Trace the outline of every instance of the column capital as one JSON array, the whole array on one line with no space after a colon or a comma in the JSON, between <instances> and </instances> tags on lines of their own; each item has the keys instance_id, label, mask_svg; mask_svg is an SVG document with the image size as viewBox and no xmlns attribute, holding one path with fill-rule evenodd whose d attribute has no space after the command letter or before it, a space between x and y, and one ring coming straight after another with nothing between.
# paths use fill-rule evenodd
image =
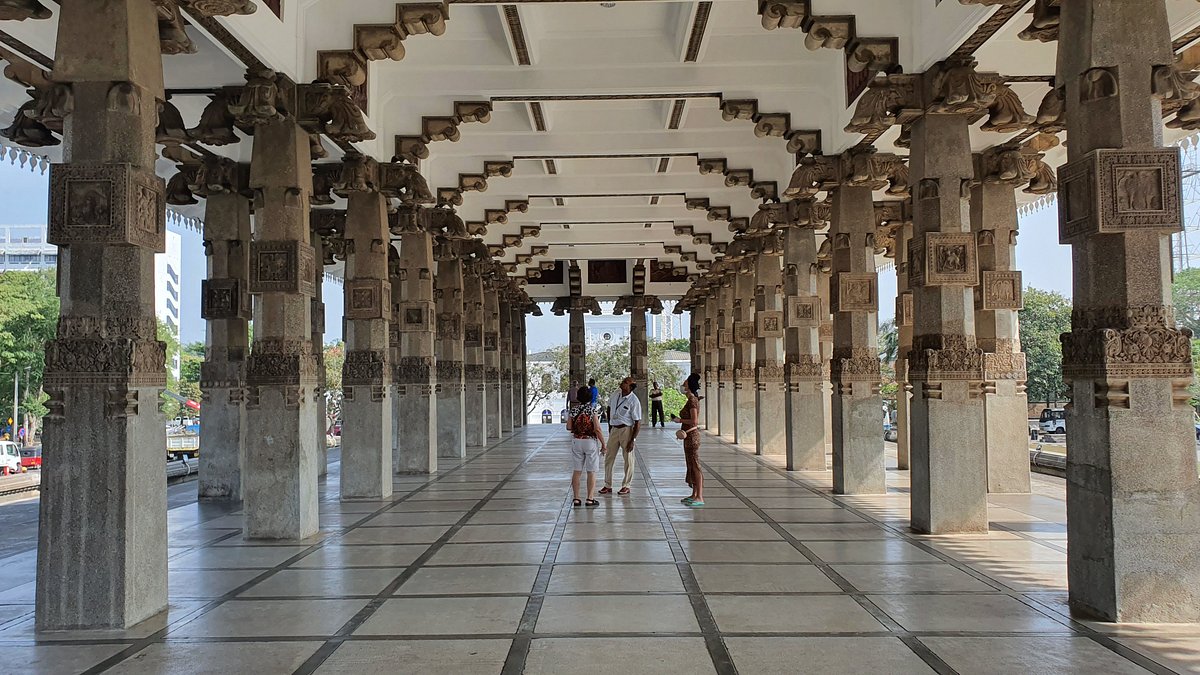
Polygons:
<instances>
[{"instance_id":1,"label":"column capital","mask_svg":"<svg viewBox=\"0 0 1200 675\"><path fill-rule=\"evenodd\" d=\"M615 305L613 314L618 316L627 311L632 312L642 312L649 311L653 314L657 315L662 313L663 309L663 305L661 301L658 297L650 295L626 295L618 299Z\"/></svg>"},{"instance_id":2,"label":"column capital","mask_svg":"<svg viewBox=\"0 0 1200 675\"><path fill-rule=\"evenodd\" d=\"M1045 151L1059 145L1058 137L1048 134L1039 134L1023 144L1007 143L989 148L974 156L976 182L1011 185L1014 189L1024 186L1023 193L1043 195L1056 193L1058 188L1057 173L1044 161Z\"/></svg>"}]
</instances>

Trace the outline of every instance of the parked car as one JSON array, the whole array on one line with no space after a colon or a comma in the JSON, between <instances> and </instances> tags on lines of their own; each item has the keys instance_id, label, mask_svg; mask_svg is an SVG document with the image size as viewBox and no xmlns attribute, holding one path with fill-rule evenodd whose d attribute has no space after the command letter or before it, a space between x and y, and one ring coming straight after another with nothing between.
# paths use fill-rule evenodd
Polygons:
<instances>
[{"instance_id":1,"label":"parked car","mask_svg":"<svg viewBox=\"0 0 1200 675\"><path fill-rule=\"evenodd\" d=\"M890 442L896 442L898 439L898 429L896 425L885 420L883 428L884 430L884 440Z\"/></svg>"},{"instance_id":2,"label":"parked car","mask_svg":"<svg viewBox=\"0 0 1200 675\"><path fill-rule=\"evenodd\" d=\"M42 450L40 446L35 447L26 447L20 449L21 461L21 466L27 469L40 469L42 465Z\"/></svg>"},{"instance_id":3,"label":"parked car","mask_svg":"<svg viewBox=\"0 0 1200 675\"><path fill-rule=\"evenodd\" d=\"M8 475L22 473L22 459L19 446L15 442L9 441L0 441L0 475Z\"/></svg>"}]
</instances>

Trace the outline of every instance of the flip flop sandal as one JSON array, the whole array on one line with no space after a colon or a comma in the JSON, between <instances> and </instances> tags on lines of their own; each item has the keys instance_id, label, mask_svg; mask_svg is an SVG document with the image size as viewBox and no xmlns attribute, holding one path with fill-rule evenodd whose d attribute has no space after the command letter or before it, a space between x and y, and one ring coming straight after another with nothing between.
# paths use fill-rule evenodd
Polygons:
<instances>
[{"instance_id":1,"label":"flip flop sandal","mask_svg":"<svg viewBox=\"0 0 1200 675\"><path fill-rule=\"evenodd\" d=\"M693 500L693 498L689 496L684 498L680 500L682 504L690 504Z\"/></svg>"},{"instance_id":2,"label":"flip flop sandal","mask_svg":"<svg viewBox=\"0 0 1200 675\"><path fill-rule=\"evenodd\" d=\"M586 502L586 506L589 508L594 508L600 506L600 501L593 499Z\"/></svg>"},{"instance_id":3,"label":"flip flop sandal","mask_svg":"<svg viewBox=\"0 0 1200 675\"><path fill-rule=\"evenodd\" d=\"M577 508L583 505L582 501L578 499L574 499L573 502L573 507Z\"/></svg>"},{"instance_id":4,"label":"flip flop sandal","mask_svg":"<svg viewBox=\"0 0 1200 675\"><path fill-rule=\"evenodd\" d=\"M700 507L704 506L704 502L699 500L694 500L690 502L689 501L688 506L695 507Z\"/></svg>"}]
</instances>

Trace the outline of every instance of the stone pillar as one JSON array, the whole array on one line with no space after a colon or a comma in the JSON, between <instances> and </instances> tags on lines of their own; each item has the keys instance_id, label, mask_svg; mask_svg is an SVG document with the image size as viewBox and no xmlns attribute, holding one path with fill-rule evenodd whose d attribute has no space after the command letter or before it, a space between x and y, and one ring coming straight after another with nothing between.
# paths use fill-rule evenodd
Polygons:
<instances>
[{"instance_id":1,"label":"stone pillar","mask_svg":"<svg viewBox=\"0 0 1200 675\"><path fill-rule=\"evenodd\" d=\"M1030 472L1025 357L1020 345L1018 312L1022 306L1022 273L1016 270L1016 247L1018 220L1014 186L985 179L972 187L970 223L978 248L980 280L975 299L975 320L978 344L983 350L985 382L983 392L988 493L1028 493L1031 487Z\"/></svg>"},{"instance_id":2,"label":"stone pillar","mask_svg":"<svg viewBox=\"0 0 1200 675\"><path fill-rule=\"evenodd\" d=\"M435 293L438 304L436 361L438 386L437 395L437 445L439 458L463 459L466 455L466 423L463 326L464 322L464 280L461 248L455 241L441 240L438 246L438 267Z\"/></svg>"},{"instance_id":3,"label":"stone pillar","mask_svg":"<svg viewBox=\"0 0 1200 675\"><path fill-rule=\"evenodd\" d=\"M488 438L500 438L504 432L501 423L501 411L502 407L499 354L500 316L499 290L496 280L497 271L489 269L484 281L483 343L484 347L485 377L487 396L485 413L487 421Z\"/></svg>"},{"instance_id":4,"label":"stone pillar","mask_svg":"<svg viewBox=\"0 0 1200 675\"><path fill-rule=\"evenodd\" d=\"M832 410L834 492L840 494L881 494L886 492L885 454L882 433L882 399L877 337L878 323L878 294L874 247L875 216L872 188L844 185L833 193L833 213L830 235L832 242L831 308L833 312L833 351L831 374L834 391Z\"/></svg>"},{"instance_id":5,"label":"stone pillar","mask_svg":"<svg viewBox=\"0 0 1200 675\"><path fill-rule=\"evenodd\" d=\"M483 285L480 271L482 260L473 260L464 264L464 311L463 340L464 348L465 414L468 421L466 428L466 442L468 447L481 448L486 446L488 437L487 403L489 397L485 376L486 369L483 346Z\"/></svg>"},{"instance_id":6,"label":"stone pillar","mask_svg":"<svg viewBox=\"0 0 1200 675\"><path fill-rule=\"evenodd\" d=\"M512 417L514 430L526 426L527 416L525 390L525 369L524 362L525 352L523 322L524 318L524 311L520 302L516 300L509 306L510 315L509 328L511 336L510 343L512 351Z\"/></svg>"},{"instance_id":7,"label":"stone pillar","mask_svg":"<svg viewBox=\"0 0 1200 675\"><path fill-rule=\"evenodd\" d=\"M164 250L165 202L163 181L155 176L156 102L164 97L156 9L150 0L113 1L104 3L67 3L59 12L54 94L74 103L64 107L64 163L51 167L49 241L59 246L58 291L62 303L56 338L46 344L45 388L50 397L44 432L45 467L42 471L36 598L36 630L127 628L167 608L167 558L164 418L158 407L159 393L165 385L165 346L157 341L154 308L154 252Z\"/></svg>"},{"instance_id":8,"label":"stone pillar","mask_svg":"<svg viewBox=\"0 0 1200 675\"><path fill-rule=\"evenodd\" d=\"M718 423L716 431L725 441L735 442L735 430L734 359L733 340L734 318L734 284L733 277L737 271L725 271L721 278L719 296L718 351Z\"/></svg>"},{"instance_id":9,"label":"stone pillar","mask_svg":"<svg viewBox=\"0 0 1200 675\"><path fill-rule=\"evenodd\" d=\"M825 362L822 357L819 330L826 311L817 290L820 276L816 261L817 249L815 229L792 225L786 229L784 249L784 292L787 299L785 310L785 366L786 387L784 419L787 469L798 471L823 471L827 470L825 412L829 408L826 387Z\"/></svg>"},{"instance_id":10,"label":"stone pillar","mask_svg":"<svg viewBox=\"0 0 1200 675\"><path fill-rule=\"evenodd\" d=\"M391 248L386 196L376 192L349 193L344 237L346 252L344 295L344 330L345 356L342 372L342 433L340 486L342 499L383 499L392 494L393 434L391 387L390 321L392 305L388 266L389 252Z\"/></svg>"},{"instance_id":11,"label":"stone pillar","mask_svg":"<svg viewBox=\"0 0 1200 675\"><path fill-rule=\"evenodd\" d=\"M647 426L650 419L649 398L649 374L647 348L647 312L644 304L633 306L630 312L630 373L637 385L636 393L641 403L643 426Z\"/></svg>"},{"instance_id":12,"label":"stone pillar","mask_svg":"<svg viewBox=\"0 0 1200 675\"><path fill-rule=\"evenodd\" d=\"M428 226L428 209L411 205L402 205L395 214L392 233L400 235L400 287L395 320L398 324L400 349L394 367L395 402L393 462L397 474L421 474L437 472L437 456L434 340L435 336L433 281L433 237Z\"/></svg>"},{"instance_id":13,"label":"stone pillar","mask_svg":"<svg viewBox=\"0 0 1200 675\"><path fill-rule=\"evenodd\" d=\"M911 414L911 480L912 526L916 531L936 534L987 531L985 436L983 415L982 352L976 346L972 289L978 279L975 242L965 221L964 184L974 176L969 133L970 116L929 112L912 125L911 173L914 186L914 234L909 249L910 281L914 299L914 337L907 370L914 390Z\"/></svg>"},{"instance_id":14,"label":"stone pillar","mask_svg":"<svg viewBox=\"0 0 1200 675\"><path fill-rule=\"evenodd\" d=\"M897 387L897 467L901 470L910 469L910 452L912 387L908 377L908 361L913 339L913 295L909 285L910 268L908 254L914 228L910 220L900 226L895 235L896 247L895 251L897 286L895 321L898 339L897 355L895 368Z\"/></svg>"},{"instance_id":15,"label":"stone pillar","mask_svg":"<svg viewBox=\"0 0 1200 675\"><path fill-rule=\"evenodd\" d=\"M585 313L583 309L572 308L569 313L569 359L568 387L572 382L577 387L585 386L588 380L586 365L586 342Z\"/></svg>"},{"instance_id":16,"label":"stone pillar","mask_svg":"<svg viewBox=\"0 0 1200 675\"><path fill-rule=\"evenodd\" d=\"M324 267L327 242L314 231L310 236L315 252L314 289L310 314L313 353L316 364L317 387L314 398L314 408L316 443L318 454L318 476L322 477L328 474L328 451L327 432L329 428L327 393L327 378L324 355L325 305L323 301Z\"/></svg>"},{"instance_id":17,"label":"stone pillar","mask_svg":"<svg viewBox=\"0 0 1200 675\"><path fill-rule=\"evenodd\" d=\"M720 352L718 348L719 306L719 288L709 285L706 290L704 321L703 348L705 352L705 369L703 373L704 394L705 398L703 410L707 430L714 433L719 433L719 374Z\"/></svg>"},{"instance_id":18,"label":"stone pillar","mask_svg":"<svg viewBox=\"0 0 1200 675\"><path fill-rule=\"evenodd\" d=\"M756 408L755 351L754 300L756 256L752 254L739 262L739 270L734 280L733 321L733 370L732 374L733 386L733 442L751 448L756 446L757 417Z\"/></svg>"},{"instance_id":19,"label":"stone pillar","mask_svg":"<svg viewBox=\"0 0 1200 675\"><path fill-rule=\"evenodd\" d=\"M497 359L499 366L499 416L501 433L510 434L513 430L513 374L511 334L511 314L507 297L498 303L497 323L498 327L498 343ZM505 289L497 289L497 295L505 294Z\"/></svg>"},{"instance_id":20,"label":"stone pillar","mask_svg":"<svg viewBox=\"0 0 1200 675\"><path fill-rule=\"evenodd\" d=\"M818 294L821 300L822 316L819 331L821 361L823 370L822 399L827 454L832 453L833 443L833 427L832 402L834 391L831 375L831 366L833 354L833 316L830 310L831 305L830 294L832 279L831 269L820 269L818 281ZM827 264L831 265L831 259Z\"/></svg>"},{"instance_id":21,"label":"stone pillar","mask_svg":"<svg viewBox=\"0 0 1200 675\"><path fill-rule=\"evenodd\" d=\"M236 185L230 185L227 192L208 191L205 208L204 237L209 277L202 282L201 316L207 321L205 360L201 367L201 388L203 392L200 433L202 451L199 458L198 497L203 500L241 501L245 441L247 433L244 402L245 370L248 347L248 324L252 309L248 290L251 229L250 201L236 192Z\"/></svg>"},{"instance_id":22,"label":"stone pillar","mask_svg":"<svg viewBox=\"0 0 1200 675\"><path fill-rule=\"evenodd\" d=\"M1162 0L1065 0L1062 4L1058 83L1065 88L1069 163L1060 170L1060 240L1073 246L1074 302L1072 332L1063 336L1064 374L1074 393L1067 420L1068 573L1071 609L1077 614L1124 622L1195 622L1200 620L1200 486L1197 479L1196 447L1187 387L1191 381L1190 332L1177 328L1171 311L1170 233L1179 231L1182 223L1179 149L1162 147L1161 98L1191 87L1171 76L1174 59L1166 3Z\"/></svg>"},{"instance_id":23,"label":"stone pillar","mask_svg":"<svg viewBox=\"0 0 1200 675\"><path fill-rule=\"evenodd\" d=\"M786 427L779 422L786 418L783 339L785 330L782 289L781 249L778 245L778 232L772 231L760 240L760 252L756 260L755 309L756 358L755 375L756 455L785 455L787 450Z\"/></svg>"},{"instance_id":24,"label":"stone pillar","mask_svg":"<svg viewBox=\"0 0 1200 675\"><path fill-rule=\"evenodd\" d=\"M707 368L708 354L705 347L705 316L706 306L704 302L692 299L689 306L690 322L690 348L692 353L691 366L691 372L684 375L689 376L694 372L701 375L700 407L697 418L698 424L707 427L707 418L710 408L707 402L708 373ZM660 383L664 387L676 387L680 383Z\"/></svg>"},{"instance_id":25,"label":"stone pillar","mask_svg":"<svg viewBox=\"0 0 1200 675\"><path fill-rule=\"evenodd\" d=\"M312 184L309 135L293 119L257 124L255 131L250 186L256 190L255 240L251 246L251 292L258 295L254 309L254 338L247 376L247 415L248 431L244 487L245 537L251 539L303 540L318 531L317 482L322 454L317 444L317 398L321 396L310 316L318 263L310 237L309 200Z\"/></svg>"}]
</instances>

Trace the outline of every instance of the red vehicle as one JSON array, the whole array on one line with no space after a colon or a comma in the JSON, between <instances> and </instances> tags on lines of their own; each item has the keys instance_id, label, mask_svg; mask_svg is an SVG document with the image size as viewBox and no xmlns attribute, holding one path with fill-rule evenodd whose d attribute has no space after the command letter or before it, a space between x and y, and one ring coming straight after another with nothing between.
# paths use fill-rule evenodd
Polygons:
<instances>
[{"instance_id":1,"label":"red vehicle","mask_svg":"<svg viewBox=\"0 0 1200 675\"><path fill-rule=\"evenodd\" d=\"M42 451L40 446L38 447L28 447L20 449L21 459L21 467L28 469L40 469L42 465Z\"/></svg>"}]
</instances>

